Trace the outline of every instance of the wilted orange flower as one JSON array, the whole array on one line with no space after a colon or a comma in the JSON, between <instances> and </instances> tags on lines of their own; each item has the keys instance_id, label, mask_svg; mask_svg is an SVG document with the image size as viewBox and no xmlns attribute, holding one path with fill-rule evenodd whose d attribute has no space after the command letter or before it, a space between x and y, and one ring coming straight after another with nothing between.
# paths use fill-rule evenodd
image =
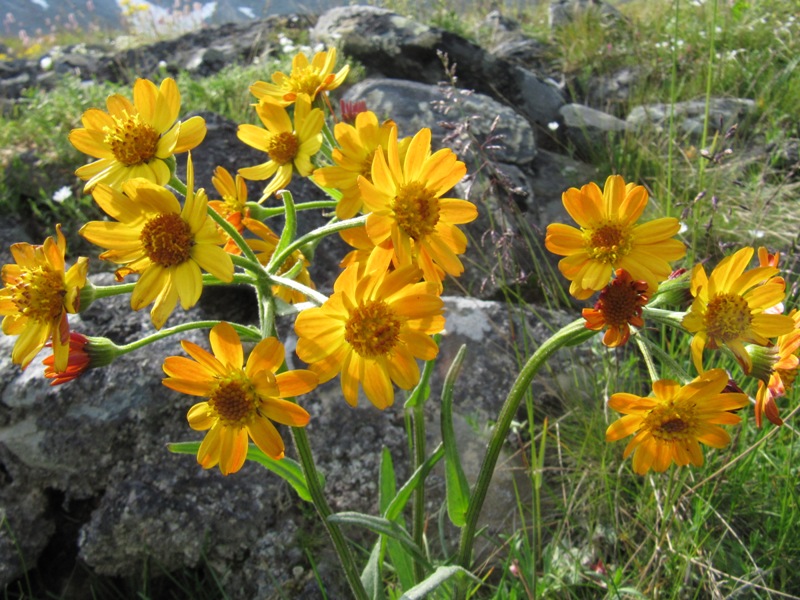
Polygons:
<instances>
[{"instance_id":1,"label":"wilted orange flower","mask_svg":"<svg viewBox=\"0 0 800 600\"><path fill-rule=\"evenodd\" d=\"M279 237L266 225L260 221L248 218L243 220L243 225L252 233L256 235L259 239L246 239L248 245L255 253L261 265L267 265L272 257L279 242ZM309 264L309 260L298 250L290 255L285 262L278 270L278 275L283 275L296 271L292 279L311 289L315 289L307 268ZM273 295L291 304L303 302L307 299L303 293L280 285L276 285L271 287Z\"/></svg>"},{"instance_id":2,"label":"wilted orange flower","mask_svg":"<svg viewBox=\"0 0 800 600\"><path fill-rule=\"evenodd\" d=\"M285 361L284 346L274 337L264 339L254 347L245 364L243 350L239 336L230 324L223 322L211 329L209 338L213 355L202 348L188 341L181 341L182 348L195 360L179 356L166 357L162 368L168 377L163 380L164 385L178 392L208 398L190 408L187 417L191 428L198 431L208 431L198 451L197 461L205 469L218 465L224 475L238 471L245 462L249 438L267 455L274 459L281 459L284 455L284 443L272 421L295 427L304 427L310 421L308 412L295 403L285 399L307 393L317 386L317 376L306 369L276 373Z\"/></svg>"},{"instance_id":3,"label":"wilted orange flower","mask_svg":"<svg viewBox=\"0 0 800 600\"><path fill-rule=\"evenodd\" d=\"M420 372L416 359L431 360L439 351L431 336L444 328L443 304L437 293L436 284L418 281L422 273L414 266L407 266L391 272L373 272L361 277L355 267L348 267L335 282L333 295L322 306L303 310L296 319L295 330L298 336L297 354L325 383L341 372L341 387L346 401L353 406L357 405L359 385L363 388L369 400L380 410L390 406L394 399L393 382L403 389L410 389L419 382Z\"/></svg>"},{"instance_id":4,"label":"wilted orange flower","mask_svg":"<svg viewBox=\"0 0 800 600\"><path fill-rule=\"evenodd\" d=\"M593 308L584 308L581 315L586 319L585 328L598 331L607 326L602 342L608 347L617 347L626 343L630 335L630 325L637 327L643 327L642 310L649 299L646 293L648 288L647 283L643 281L634 281L628 272L623 269L617 269L615 278L601 291L598 299Z\"/></svg>"},{"instance_id":5,"label":"wilted orange flower","mask_svg":"<svg viewBox=\"0 0 800 600\"><path fill-rule=\"evenodd\" d=\"M209 201L208 206L225 219L240 233L245 229L242 220L249 216L249 210L246 205L248 193L246 182L242 176L237 174L235 180L225 167L219 166L215 169L211 182L222 199ZM241 254L241 250L235 242L229 236L223 250L235 255Z\"/></svg>"},{"instance_id":6,"label":"wilted orange flower","mask_svg":"<svg viewBox=\"0 0 800 600\"><path fill-rule=\"evenodd\" d=\"M201 267L222 281L229 282L233 280L233 264L230 256L220 247L225 241L222 233L207 213L207 200L204 189L193 192L193 168L190 156L187 167L187 193L183 208L175 196L169 190L143 179L134 179L123 184L123 193L103 184L97 186L93 198L106 213L118 221L94 221L86 224L80 231L81 235L91 242L107 249L99 258L126 266L115 271L118 281L131 274L140 274L131 296L131 309L138 310L154 302L150 318L157 329L161 328L179 300L183 309L190 309L199 299L203 288Z\"/></svg>"},{"instance_id":7,"label":"wilted orange flower","mask_svg":"<svg viewBox=\"0 0 800 600\"><path fill-rule=\"evenodd\" d=\"M82 115L83 128L72 130L68 139L80 151L99 160L76 169L76 175L87 182L84 189L89 192L100 182L119 190L124 182L132 178L141 177L160 185L166 184L171 178L170 160L174 154L185 152L199 145L206 135L205 120L197 115L183 122L177 121L181 100L177 85L173 79L165 78L158 88L149 80L139 79L134 84L133 103L117 93L107 98L107 113L93 107Z\"/></svg>"},{"instance_id":8,"label":"wilted orange flower","mask_svg":"<svg viewBox=\"0 0 800 600\"><path fill-rule=\"evenodd\" d=\"M672 271L669 262L682 258L685 254L685 244L672 238L679 232L679 221L670 217L661 218L642 224L636 225L648 202L648 194L644 187L625 183L621 175L608 176L602 191L593 181L579 189L571 188L562 195L563 205L581 229L559 223L548 225L545 241L546 248L555 254L565 256L559 263L559 270L571 282L570 294L579 299L585 299L607 285L613 271L619 267L628 271L633 279L646 281L651 295L657 288L659 283L667 279Z\"/></svg>"},{"instance_id":9,"label":"wilted orange flower","mask_svg":"<svg viewBox=\"0 0 800 600\"><path fill-rule=\"evenodd\" d=\"M702 355L705 347L716 348L724 344L732 351L746 373L750 372L752 361L744 345L750 343L765 346L770 344L769 338L789 333L795 327L791 317L779 314L769 314L770 310L782 301L785 293L783 279L777 276L779 269L767 266L757 267L745 272L754 252L753 248L743 248L720 262L708 278L702 264L696 265L692 272L690 290L695 299L683 320L683 326L691 333L695 334L691 343L691 351L694 364L698 372L703 372Z\"/></svg>"},{"instance_id":10,"label":"wilted orange flower","mask_svg":"<svg viewBox=\"0 0 800 600\"><path fill-rule=\"evenodd\" d=\"M467 200L440 197L463 178L467 168L448 147L431 154L431 130L425 127L411 139L405 158L401 161L396 129L392 129L387 148L379 148L372 163L372 181L360 176L359 185L366 210L370 211L366 224L367 234L377 247L390 239L399 266L415 264L421 269L425 280L436 284L438 290L442 289L441 271L453 276L459 276L463 271L463 266L457 255L466 251L467 240L465 235L456 225L469 223L477 218L477 207Z\"/></svg>"},{"instance_id":11,"label":"wilted orange flower","mask_svg":"<svg viewBox=\"0 0 800 600\"><path fill-rule=\"evenodd\" d=\"M762 427L762 418L764 414L774 425L781 426L783 422L779 415L776 399L785 395L791 388L800 366L800 358L798 354L800 350L800 313L795 309L788 316L793 319L794 327L791 332L778 337L774 349L776 355L772 364L767 381L759 379L758 388L756 396L755 415L757 427Z\"/></svg>"},{"instance_id":12,"label":"wilted orange flower","mask_svg":"<svg viewBox=\"0 0 800 600\"><path fill-rule=\"evenodd\" d=\"M337 88L343 83L349 72L349 66L344 66L338 73L333 73L336 60L336 48L325 51L317 52L310 63L304 53L300 52L293 58L291 75L287 75L281 72L277 72L272 75L272 83L258 81L250 87L250 92L260 100L267 100L282 106L288 106L295 102L299 97L305 98L309 103L313 102L317 95Z\"/></svg>"},{"instance_id":13,"label":"wilted orange flower","mask_svg":"<svg viewBox=\"0 0 800 600\"><path fill-rule=\"evenodd\" d=\"M79 333L72 331L69 336L69 351L67 365L66 369L61 372L56 371L54 366L55 362L55 355L51 354L42 361L45 366L45 377L53 380L50 385L53 386L62 384L74 380L88 370L91 360L90 355L86 352L85 347L90 341L87 337ZM52 342L48 342L48 346L52 346Z\"/></svg>"},{"instance_id":14,"label":"wilted orange flower","mask_svg":"<svg viewBox=\"0 0 800 600\"><path fill-rule=\"evenodd\" d=\"M702 466L704 459L699 443L720 449L730 442L730 435L717 425L740 423L740 417L730 411L741 408L748 403L747 395L742 393L722 393L729 381L728 375L723 369L710 369L684 386L672 380L658 380L653 385L654 397L642 397L627 393L613 394L607 406L625 415L607 427L606 440L612 442L634 434L624 451L623 459L633 454L633 471L643 476L651 469L663 473L673 461L680 466L689 465Z\"/></svg>"},{"instance_id":15,"label":"wilted orange flower","mask_svg":"<svg viewBox=\"0 0 800 600\"><path fill-rule=\"evenodd\" d=\"M66 241L61 231L60 225L56 225L56 238L48 237L41 246L24 243L15 243L9 248L16 264L5 264L2 269L2 278L5 286L0 292L0 315L4 316L1 329L6 335L19 336L12 351L12 362L25 368L50 339L52 340L54 352L54 369L59 372L66 371L68 364L70 334L67 313L77 313L80 308L80 291L86 284L88 269L88 258L80 257L74 265L65 271Z\"/></svg>"},{"instance_id":16,"label":"wilted orange flower","mask_svg":"<svg viewBox=\"0 0 800 600\"><path fill-rule=\"evenodd\" d=\"M308 101L303 97L296 102L294 113L294 124L285 108L272 102L262 101L256 107L256 112L266 129L249 124L240 124L236 135L243 143L268 154L269 161L256 166L239 169L239 174L247 180L259 180L272 179L265 189L259 203L263 201L289 184L295 171L302 177L309 176L314 169L310 158L318 152L322 144L322 136L321 132L324 120L323 112L317 108L311 109Z\"/></svg>"},{"instance_id":17,"label":"wilted orange flower","mask_svg":"<svg viewBox=\"0 0 800 600\"><path fill-rule=\"evenodd\" d=\"M397 125L389 119L380 125L375 114L370 111L358 113L355 119L355 126L342 122L335 124L334 135L340 147L333 149L332 156L335 165L316 169L313 175L314 180L321 185L339 190L343 194L336 208L336 214L339 219L350 219L362 209L363 201L358 183L359 175L370 181L373 158L378 147L387 147L391 132ZM401 148L400 159L402 161L405 148ZM400 142L401 146L407 147L408 143Z\"/></svg>"}]
</instances>

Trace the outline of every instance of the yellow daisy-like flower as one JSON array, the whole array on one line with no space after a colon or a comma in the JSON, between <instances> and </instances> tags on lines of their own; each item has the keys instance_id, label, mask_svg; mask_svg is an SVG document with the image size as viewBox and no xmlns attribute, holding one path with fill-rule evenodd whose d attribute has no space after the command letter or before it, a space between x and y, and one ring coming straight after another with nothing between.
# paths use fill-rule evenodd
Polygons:
<instances>
[{"instance_id":1,"label":"yellow daisy-like flower","mask_svg":"<svg viewBox=\"0 0 800 600\"><path fill-rule=\"evenodd\" d=\"M420 272L415 266L407 266L391 272L374 272L361 277L355 267L347 268L335 282L333 295L320 307L303 310L294 322L298 340L296 352L325 383L341 372L341 386L345 400L352 406L357 405L359 385L363 388L369 400L382 410L394 402L393 382L403 389L410 389L419 382L420 372L416 359L431 360L438 354L438 347L430 336L442 331L445 321L442 315L443 305L434 283L419 282Z\"/></svg>"},{"instance_id":2,"label":"yellow daisy-like flower","mask_svg":"<svg viewBox=\"0 0 800 600\"><path fill-rule=\"evenodd\" d=\"M648 194L644 187L625 183L621 176L615 175L607 178L603 191L593 181L579 189L571 188L561 195L564 207L581 229L557 222L547 227L545 246L552 253L566 257L559 262L559 270L571 282L569 293L578 299L588 299L594 292L605 288L615 268L622 268L629 272L634 280L646 280L651 295L657 288L659 283L667 279L672 271L669 262L682 258L686 251L683 243L671 238L677 234L680 226L677 219L666 217L636 225L648 202Z\"/></svg>"},{"instance_id":3,"label":"yellow daisy-like flower","mask_svg":"<svg viewBox=\"0 0 800 600\"><path fill-rule=\"evenodd\" d=\"M367 234L377 247L390 239L399 266L415 264L421 268L425 280L436 284L438 290L442 290L442 278L437 266L448 275L459 276L463 271L463 266L457 255L466 251L467 240L465 234L455 225L468 223L477 218L477 207L467 200L440 197L462 179L466 172L465 166L450 149L445 148L431 154L431 129L423 128L411 140L405 158L401 161L396 129L392 130L387 149L379 148L372 165L372 181L362 177L358 179L366 210L370 211L366 224Z\"/></svg>"},{"instance_id":4,"label":"yellow daisy-like flower","mask_svg":"<svg viewBox=\"0 0 800 600\"><path fill-rule=\"evenodd\" d=\"M745 272L755 251L751 248L743 248L720 262L708 278L702 265L696 265L692 271L690 291L695 300L683 320L683 326L691 333L695 334L691 343L691 351L694 364L698 372L703 372L702 355L705 347L714 348L725 345L732 351L746 373L750 373L752 361L744 345L750 343L765 346L770 344L769 338L789 333L795 327L792 318L781 314L771 314L769 310L782 302L785 294L783 279L778 276L778 269L770 266L757 267Z\"/></svg>"},{"instance_id":5,"label":"yellow daisy-like flower","mask_svg":"<svg viewBox=\"0 0 800 600\"><path fill-rule=\"evenodd\" d=\"M585 328L597 331L607 327L602 342L609 347L617 347L626 343L630 336L630 326L643 327L642 311L648 300L647 291L647 283L643 281L634 281L626 270L618 269L615 277L601 292L598 300L593 308L584 308L581 315L586 319Z\"/></svg>"},{"instance_id":6,"label":"yellow daisy-like flower","mask_svg":"<svg viewBox=\"0 0 800 600\"><path fill-rule=\"evenodd\" d=\"M25 368L50 339L52 341L54 357L53 366L56 372L64 372L68 365L70 335L67 313L76 314L80 308L80 291L86 284L88 269L88 259L82 256L67 271L65 263L66 243L60 225L56 225L56 239L46 238L43 245L33 245L26 243L15 243L9 248L16 264L5 264L2 269L2 278L5 286L0 292L0 313L3 317L2 330L5 335L19 336L12 351L12 362Z\"/></svg>"},{"instance_id":7,"label":"yellow daisy-like flower","mask_svg":"<svg viewBox=\"0 0 800 600\"><path fill-rule=\"evenodd\" d=\"M635 434L624 451L623 459L633 454L633 471L643 476L651 469L662 473L674 462L681 467L687 465L702 466L704 459L700 443L719 449L730 443L730 435L717 425L737 424L741 420L739 416L731 412L748 404L747 395L740 393L722 393L729 381L727 372L721 369L711 369L684 386L672 380L658 380L653 385L654 397L642 397L627 393L615 393L608 402L609 407L625 415L607 427L606 440L610 442Z\"/></svg>"},{"instance_id":8,"label":"yellow daisy-like flower","mask_svg":"<svg viewBox=\"0 0 800 600\"><path fill-rule=\"evenodd\" d=\"M134 84L133 103L117 93L107 98L107 113L93 107L82 115L83 128L72 130L68 139L79 150L99 160L76 169L76 175L87 182L84 189L88 193L100 182L119 190L124 182L133 178L141 177L160 185L166 184L171 178L169 160L174 154L188 151L200 144L206 135L206 126L203 117L196 116L182 122L176 121L179 115L181 98L177 85L173 79L167 78L157 87L149 80L139 79Z\"/></svg>"},{"instance_id":9,"label":"yellow daisy-like flower","mask_svg":"<svg viewBox=\"0 0 800 600\"><path fill-rule=\"evenodd\" d=\"M256 106L256 112L266 129L249 124L240 125L237 132L238 138L247 145L267 153L269 157L268 161L256 166L239 169L239 174L247 180L259 180L272 179L265 189L259 203L263 201L289 184L295 171L302 177L309 176L314 169L310 158L318 152L322 144L322 128L325 114L319 109L311 109L308 101L304 98L299 98L295 106L294 125L285 108L271 102L263 101Z\"/></svg>"},{"instance_id":10,"label":"yellow daisy-like flower","mask_svg":"<svg viewBox=\"0 0 800 600\"><path fill-rule=\"evenodd\" d=\"M255 252L259 262L266 266L272 257L279 242L279 237L266 225L260 221L248 218L243 220L243 225L252 233L256 235L259 239L247 239L247 244ZM286 261L278 270L278 275L283 275L297 270L292 279L314 290L315 288L307 269L310 261L298 250L290 255ZM303 302L307 299L303 293L280 285L272 286L272 292L274 296L279 298L290 304Z\"/></svg>"},{"instance_id":11,"label":"yellow daisy-like flower","mask_svg":"<svg viewBox=\"0 0 800 600\"><path fill-rule=\"evenodd\" d=\"M248 193L245 179L237 174L235 180L225 167L218 166L215 170L211 182L222 199L209 201L208 206L230 223L241 234L244 229L243 219L248 218L249 210L246 205ZM236 255L240 254L241 250L233 240L228 238L224 248L226 252Z\"/></svg>"},{"instance_id":12,"label":"yellow daisy-like flower","mask_svg":"<svg viewBox=\"0 0 800 600\"><path fill-rule=\"evenodd\" d=\"M755 408L755 416L757 427L761 427L764 414L774 425L781 426L783 422L779 415L776 399L785 395L791 388L797 376L800 363L800 312L795 309L788 316L794 321L794 327L791 332L778 337L774 349L776 355L769 374L767 381L759 379Z\"/></svg>"},{"instance_id":13,"label":"yellow daisy-like flower","mask_svg":"<svg viewBox=\"0 0 800 600\"><path fill-rule=\"evenodd\" d=\"M81 235L91 242L107 249L99 258L126 266L115 271L119 281L133 272L140 275L131 295L131 308L136 311L155 301L151 314L152 322L158 330L162 327L180 298L182 308L189 309L198 301L203 288L201 267L222 281L229 282L233 280L233 264L230 256L220 246L225 243L224 236L207 213L207 198L203 189L193 192L193 168L190 156L187 166L187 194L182 210L178 200L169 190L143 179L135 179L125 183L121 193L106 185L98 185L93 194L95 201L114 221L94 221L86 224L80 231Z\"/></svg>"},{"instance_id":14,"label":"yellow daisy-like flower","mask_svg":"<svg viewBox=\"0 0 800 600\"><path fill-rule=\"evenodd\" d=\"M309 103L314 101L317 95L337 88L345 81L350 67L346 66L336 73L333 72L336 60L336 49L332 48L327 51L316 52L310 64L304 53L300 52L293 58L291 75L287 75L281 72L277 72L272 75L272 83L258 81L250 87L250 92L260 100L268 100L281 106L289 106L299 98L305 98Z\"/></svg>"},{"instance_id":15,"label":"yellow daisy-like flower","mask_svg":"<svg viewBox=\"0 0 800 600\"><path fill-rule=\"evenodd\" d=\"M348 219L354 217L362 208L363 202L358 183L359 175L370 181L373 158L378 147L387 147L392 129L396 130L396 124L389 119L380 125L375 114L370 111L358 113L355 119L355 126L342 122L335 124L334 135L340 147L333 150L332 157L335 165L317 169L313 175L314 181L323 186L338 189L343 195L336 208L336 214L339 219ZM401 148L401 161L403 153ZM400 141L401 146L405 143Z\"/></svg>"},{"instance_id":16,"label":"yellow daisy-like flower","mask_svg":"<svg viewBox=\"0 0 800 600\"><path fill-rule=\"evenodd\" d=\"M208 399L192 406L187 416L191 428L198 431L208 431L198 451L197 460L202 467L208 469L218 465L223 475L237 472L245 463L249 438L267 455L274 459L284 458L284 443L272 421L295 427L304 427L309 421L309 413L294 402L284 399L307 393L317 386L317 376L306 369L276 373L285 360L284 346L274 337L264 339L254 347L245 364L243 350L239 336L230 324L223 322L211 329L209 338L213 355L202 348L188 341L181 341L182 348L195 360L178 356L166 357L162 368L168 377L163 380L164 386L179 392Z\"/></svg>"}]
</instances>

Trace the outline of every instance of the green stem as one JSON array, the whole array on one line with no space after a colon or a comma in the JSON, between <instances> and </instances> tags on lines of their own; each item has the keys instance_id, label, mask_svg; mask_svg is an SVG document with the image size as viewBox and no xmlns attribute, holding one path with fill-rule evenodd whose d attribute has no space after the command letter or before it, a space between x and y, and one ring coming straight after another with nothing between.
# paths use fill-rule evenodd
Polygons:
<instances>
[{"instance_id":1,"label":"green stem","mask_svg":"<svg viewBox=\"0 0 800 600\"><path fill-rule=\"evenodd\" d=\"M99 285L92 285L92 293L91 300L93 301L105 298L132 292L137 282L127 283L107 286ZM82 307L84 306L84 302L82 301Z\"/></svg>"},{"instance_id":2,"label":"green stem","mask_svg":"<svg viewBox=\"0 0 800 600\"><path fill-rule=\"evenodd\" d=\"M364 225L366 223L367 215L329 224L316 229L300 237L281 251L280 253L276 252L272 258L271 263L279 265L283 264L292 253L307 244L326 236L339 231Z\"/></svg>"},{"instance_id":3,"label":"green stem","mask_svg":"<svg viewBox=\"0 0 800 600\"><path fill-rule=\"evenodd\" d=\"M215 211L211 207L207 207L207 213L225 232L236 244L241 250L244 257L256 265L260 264L254 252L246 242L236 228L221 215Z\"/></svg>"},{"instance_id":4,"label":"green stem","mask_svg":"<svg viewBox=\"0 0 800 600\"><path fill-rule=\"evenodd\" d=\"M225 286L235 284L242 284L255 285L256 280L250 273L235 273L231 282L224 282L218 279L214 276L210 274L203 274L202 279L204 287L209 286Z\"/></svg>"},{"instance_id":5,"label":"green stem","mask_svg":"<svg viewBox=\"0 0 800 600\"><path fill-rule=\"evenodd\" d=\"M646 319L683 330L682 322L686 314L687 313L663 309L654 308L646 306L643 309L643 315Z\"/></svg>"},{"instance_id":6,"label":"green stem","mask_svg":"<svg viewBox=\"0 0 800 600\"><path fill-rule=\"evenodd\" d=\"M161 339L187 331L206 328L209 329L222 322L218 320L206 320L186 323L163 329L157 332L125 345L116 347L119 355L134 351ZM255 341L261 339L253 328L233 323L230 323L233 327L243 338Z\"/></svg>"},{"instance_id":7,"label":"green stem","mask_svg":"<svg viewBox=\"0 0 800 600\"><path fill-rule=\"evenodd\" d=\"M424 407L424 402L419 402L413 408L412 418L414 431L414 472L426 462L426 437ZM424 548L424 541L423 537L425 516L425 489L423 479L414 491L414 500L412 508L412 533L415 544L420 548ZM414 564L415 581L419 584L424 578L425 574L423 565L415 559Z\"/></svg>"},{"instance_id":8,"label":"green stem","mask_svg":"<svg viewBox=\"0 0 800 600\"><path fill-rule=\"evenodd\" d=\"M633 336L645 362L650 377L652 382L656 382L660 378L658 373L652 356L642 336L637 331L634 336Z\"/></svg>"},{"instance_id":9,"label":"green stem","mask_svg":"<svg viewBox=\"0 0 800 600\"><path fill-rule=\"evenodd\" d=\"M276 255L279 255L291 242L296 237L297 229L296 212L292 194L287 190L283 190L279 193L284 204L284 226L281 235L272 255L264 269L269 273L277 273L278 269L283 265L283 261L276 263Z\"/></svg>"},{"instance_id":10,"label":"green stem","mask_svg":"<svg viewBox=\"0 0 800 600\"><path fill-rule=\"evenodd\" d=\"M179 180L174 173L168 183L168 185L174 189L179 193L185 196L187 192L187 188L185 184Z\"/></svg>"},{"instance_id":11,"label":"green stem","mask_svg":"<svg viewBox=\"0 0 800 600\"><path fill-rule=\"evenodd\" d=\"M370 600L360 579L360 575L349 546L341 530L337 524L328 519L333 513L324 495L317 473L309 442L304 428L292 427L293 437L310 495L317 511L333 543L354 597L358 600Z\"/></svg>"},{"instance_id":12,"label":"green stem","mask_svg":"<svg viewBox=\"0 0 800 600\"><path fill-rule=\"evenodd\" d=\"M312 302L320 306L329 300L327 296L292 279L275 275L268 275L270 282L276 285L280 285L299 292L303 294Z\"/></svg>"},{"instance_id":13,"label":"green stem","mask_svg":"<svg viewBox=\"0 0 800 600\"><path fill-rule=\"evenodd\" d=\"M538 370L555 351L570 343L576 336L585 333L585 320L581 318L574 321L564 327L543 343L528 360L519 373L501 409L469 501L465 525L462 529L459 547L458 564L466 569L470 568L474 538L477 528L478 519L503 445L520 403Z\"/></svg>"},{"instance_id":14,"label":"green stem","mask_svg":"<svg viewBox=\"0 0 800 600\"><path fill-rule=\"evenodd\" d=\"M269 218L284 214L284 207L266 207L250 201L247 205L249 216L254 219L263 221ZM336 200L322 200L296 204L294 209L298 212L306 210L317 210L334 209L338 203Z\"/></svg>"}]
</instances>

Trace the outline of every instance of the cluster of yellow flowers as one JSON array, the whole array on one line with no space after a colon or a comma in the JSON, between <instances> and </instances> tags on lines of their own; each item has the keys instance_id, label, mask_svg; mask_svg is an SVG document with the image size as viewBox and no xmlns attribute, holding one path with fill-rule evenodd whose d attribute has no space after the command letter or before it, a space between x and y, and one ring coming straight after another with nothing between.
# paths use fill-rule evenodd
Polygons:
<instances>
[{"instance_id":1,"label":"cluster of yellow flowers","mask_svg":"<svg viewBox=\"0 0 800 600\"><path fill-rule=\"evenodd\" d=\"M335 72L336 51L318 52L310 62L302 52L294 58L291 74L278 73L251 86L262 126L240 125L238 139L268 155L265 163L240 169L235 176L218 166L211 179L220 199L209 201L203 189L195 190L192 157L188 154L185 185L175 177L176 155L197 148L207 133L202 117L179 121L181 97L174 80L135 82L132 102L119 94L107 98L107 111L89 109L69 140L95 160L75 171L109 219L84 224L80 235L104 249L99 258L117 264L117 285L100 288L88 282L86 257L66 269L64 237L60 229L41 246L19 243L10 248L16 264L4 265L0 305L3 333L18 336L11 359L25 368L48 343L53 349L44 374L59 385L155 339L122 347L69 330L68 317L104 296L130 292L133 311L151 305L152 324L160 331L179 302L185 310L195 305L205 285L240 283L253 285L259 296L260 330L220 321L209 331L211 353L186 340L181 345L190 358L175 355L164 360L165 386L204 399L187 412L191 428L208 432L197 453L201 466L232 474L244 464L250 439L269 457L282 458L285 446L273 422L302 428L310 415L291 399L339 375L344 400L355 406L360 390L381 410L392 404L396 387L409 390L421 380L418 359L432 360L439 350L432 337L443 330L443 277L461 275L467 238L459 226L475 220L478 210L470 201L444 196L466 175L466 167L448 147L432 153L429 128L401 140L395 122L382 122L364 106L342 105L342 119L328 130L329 93L346 79L348 67ZM731 438L719 425L739 423L735 410L749 403L722 369L703 369L703 350L727 346L747 374L759 378L755 418L782 424L775 401L790 389L800 363L800 312L784 313L785 280L779 276L778 257L759 249L759 266L747 270L755 250L746 247L721 261L709 276L699 263L688 277L674 279L670 263L686 256L677 219L666 217L639 224L649 199L645 188L609 176L602 190L594 183L563 193L564 206L579 228L556 222L547 228L545 247L563 257L558 269L571 282L570 293L581 301L601 292L593 308L583 309L586 329L606 330L602 341L612 348L626 343L648 315L654 317L671 289L682 290L691 305L686 313L671 313L691 335L691 358L699 376L685 385L668 379L654 381L654 398L615 393L608 405L625 415L606 430L609 442L634 434L625 451L637 473L704 462L699 443L722 448ZM336 231L354 249L340 262L342 269L329 298L315 291L302 247ZM296 239L291 226L297 207L284 189L295 176L309 177L335 200L306 203L305 209L335 208L333 222L310 237ZM273 335L276 301L296 305L297 355L309 368L284 372L285 348ZM246 180L268 181L258 202L248 202ZM286 226L279 236L262 221L266 214L285 214ZM241 335L259 340L245 361ZM261 205L278 196L284 208L266 209ZM134 284L122 283L129 274L139 276ZM178 325L171 334L192 328Z\"/></svg>"},{"instance_id":2,"label":"cluster of yellow flowers","mask_svg":"<svg viewBox=\"0 0 800 600\"><path fill-rule=\"evenodd\" d=\"M699 376L684 387L671 380L654 381L654 399L620 392L611 396L608 406L626 415L608 428L606 438L611 442L635 434L625 450L625 458L635 451L632 468L641 475L652 469L663 472L672 463L702 465L703 457L698 441L715 448L728 445L731 436L717 425L739 423L740 417L730 412L749 403L723 369L703 369L703 349L724 346L731 350L745 373L759 378L754 419L760 428L764 413L773 424L782 425L775 399L787 393L800 365L800 317L796 310L784 316L785 282L777 269L778 257L759 249L759 267L747 270L755 251L745 247L721 261L708 277L702 264L694 266L687 286L693 300L686 314L680 313L682 327L692 335L691 356ZM552 252L565 257L559 263L560 272L571 282L570 293L581 300L601 291L595 307L582 310L588 330L607 330L602 341L611 348L627 343L632 327L644 327L643 313L660 285L671 276L670 262L685 256L685 245L673 237L679 232L679 221L668 216L637 225L649 198L644 187L626 184L620 176L610 176L602 190L594 183L563 193L563 205L581 229L559 223L548 225L545 245ZM760 359L754 369L754 356Z\"/></svg>"},{"instance_id":3,"label":"cluster of yellow flowers","mask_svg":"<svg viewBox=\"0 0 800 600\"><path fill-rule=\"evenodd\" d=\"M91 108L82 115L82 127L69 134L73 145L96 160L75 171L109 220L85 223L80 234L104 249L99 258L117 264L117 282L136 274L137 282L101 289L88 282L85 257L65 272L65 242L60 230L42 246L15 244L11 249L17 264L4 267L0 306L5 334L18 335L12 359L24 368L49 341L54 355L44 360L54 384L72 380L88 369L106 364L126 349L69 330L66 313L76 313L100 297L129 291L133 311L150 305L153 326L160 331L178 303L186 310L196 304L206 284L243 282L255 285L261 304L314 302L318 305L300 310L296 320L297 353L309 368L282 372L286 357L267 313L262 314L261 339L245 361L240 335L248 329L222 321L210 330L211 353L185 340L181 345L190 358L175 356L164 361L166 387L206 399L188 410L190 427L208 432L198 452L198 462L207 468L217 465L226 475L242 468L250 439L269 457L283 458L285 446L273 422L300 427L307 423L310 415L291 399L340 374L344 400L355 406L361 387L372 404L382 409L393 404L395 386L410 390L421 379L417 359L431 360L439 351L431 336L443 330L442 278L464 272L458 255L466 250L467 238L457 226L476 219L477 208L466 200L443 197L467 173L464 165L449 148L431 152L431 131L425 128L409 139L399 140L396 125L367 111L355 114L354 123L338 122L331 133L326 124L327 93L345 81L348 66L335 73L336 51L318 52L310 62L302 52L294 58L291 74L274 73L271 83L258 81L251 87L262 126L240 125L238 139L268 155L266 163L240 169L235 177L219 166L211 181L222 199L209 201L204 189L194 190L194 167L188 154L185 185L175 178L176 155L197 148L207 133L202 117L178 120L182 98L173 79L165 79L159 86L142 79L135 81L132 102L120 95L109 96L106 111ZM279 195L288 204L283 191L294 176L310 177L331 195L342 234L356 249L342 261L343 270L329 299L314 291L304 254L253 216L267 200ZM246 180L269 180L258 203L248 204Z\"/></svg>"}]
</instances>

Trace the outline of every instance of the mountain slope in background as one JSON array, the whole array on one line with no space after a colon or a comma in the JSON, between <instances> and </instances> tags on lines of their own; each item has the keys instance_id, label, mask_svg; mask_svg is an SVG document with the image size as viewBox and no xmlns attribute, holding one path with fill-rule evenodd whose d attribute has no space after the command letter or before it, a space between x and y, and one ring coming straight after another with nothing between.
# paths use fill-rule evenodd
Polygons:
<instances>
[{"instance_id":1,"label":"mountain slope in background","mask_svg":"<svg viewBox=\"0 0 800 600\"><path fill-rule=\"evenodd\" d=\"M303 13L317 14L345 2L334 0L219 0L215 1L167 0L132 0L129 4L148 8L136 12L132 17L134 26L154 33L169 34L195 29L201 25L250 20L278 14ZM81 31L93 26L106 30L121 29L124 23L124 9L120 0L0 0L0 17L3 21L2 35L12 37L36 36L49 33L55 30L72 29Z\"/></svg>"}]
</instances>

